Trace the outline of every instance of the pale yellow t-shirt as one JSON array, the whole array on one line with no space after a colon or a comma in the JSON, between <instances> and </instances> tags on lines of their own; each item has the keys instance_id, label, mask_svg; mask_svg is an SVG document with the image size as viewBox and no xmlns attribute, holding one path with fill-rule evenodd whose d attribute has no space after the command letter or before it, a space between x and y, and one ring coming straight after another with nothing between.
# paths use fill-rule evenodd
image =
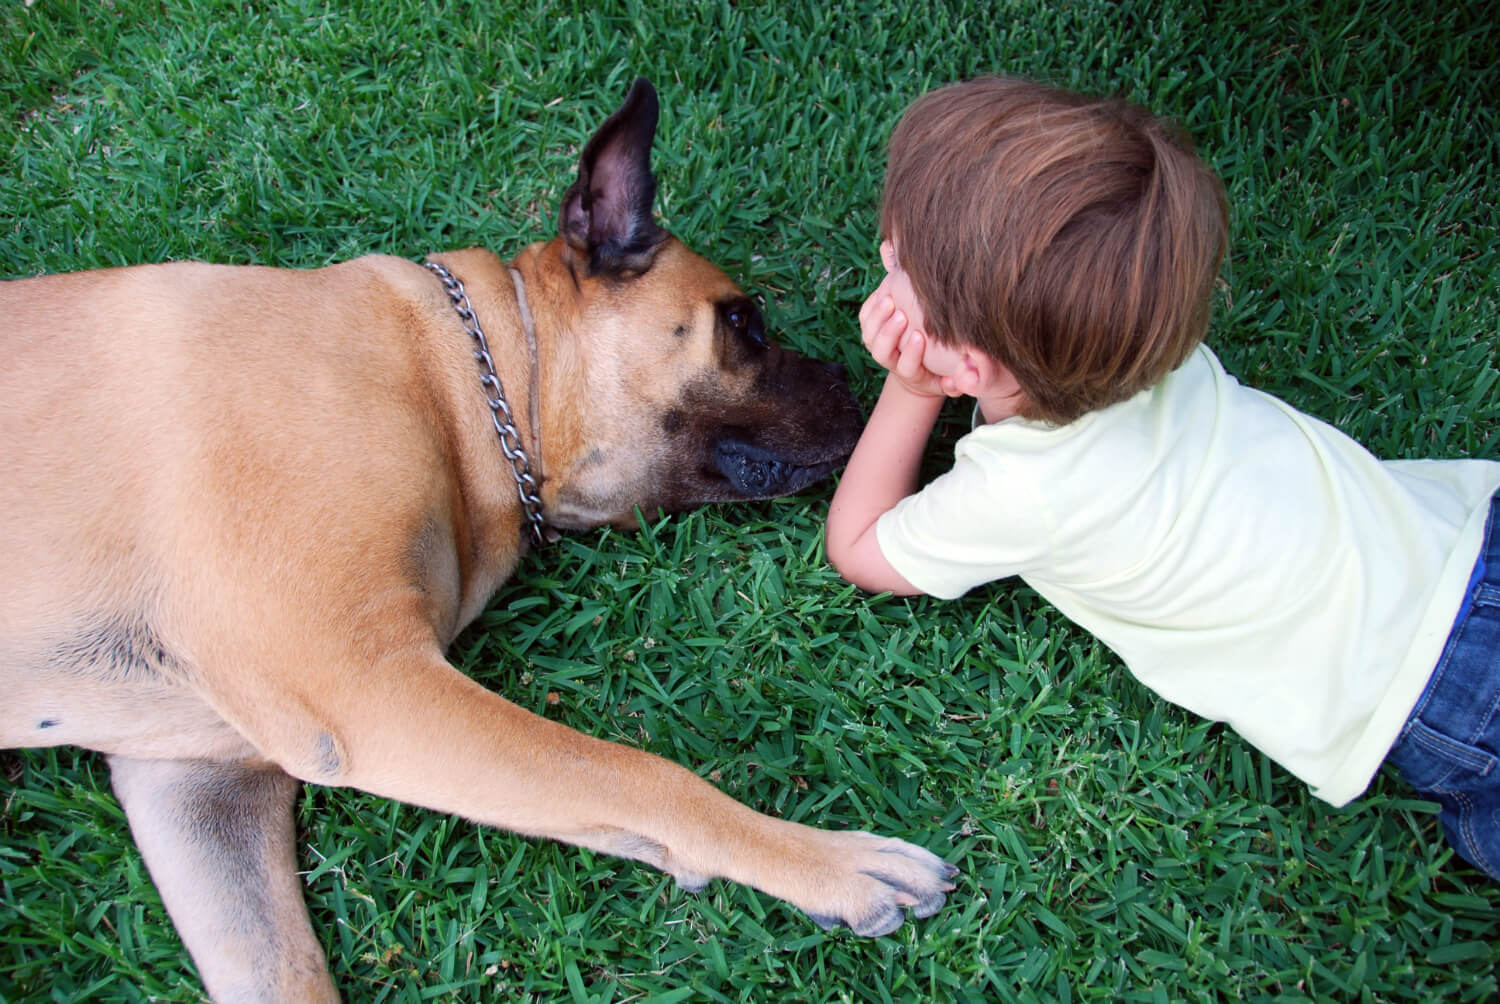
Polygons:
<instances>
[{"instance_id":1,"label":"pale yellow t-shirt","mask_svg":"<svg viewBox=\"0 0 1500 1004\"><path fill-rule=\"evenodd\" d=\"M1015 575L1111 648L1139 680L1166 699L1226 723L1337 806L1364 792L1429 679L1463 598L1483 537L1490 496L1500 487L1500 463L1489 461L1381 461L1339 431L1233 379L1205 346L1159 384L1128 400L1059 427L1015 418L977 428L957 442L954 468L879 518L876 537L889 563L924 593L951 599L984 582Z\"/></svg>"}]
</instances>

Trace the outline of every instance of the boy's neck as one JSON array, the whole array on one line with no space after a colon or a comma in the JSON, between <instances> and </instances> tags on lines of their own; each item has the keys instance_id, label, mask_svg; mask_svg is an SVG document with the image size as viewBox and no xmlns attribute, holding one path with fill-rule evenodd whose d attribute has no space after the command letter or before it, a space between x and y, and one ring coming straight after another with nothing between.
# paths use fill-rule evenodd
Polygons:
<instances>
[{"instance_id":1,"label":"boy's neck","mask_svg":"<svg viewBox=\"0 0 1500 1004\"><path fill-rule=\"evenodd\" d=\"M983 420L984 424L993 424L1015 416L1019 413L1020 401L1010 397L999 403L987 402L982 398L977 400L978 411Z\"/></svg>"},{"instance_id":2,"label":"boy's neck","mask_svg":"<svg viewBox=\"0 0 1500 1004\"><path fill-rule=\"evenodd\" d=\"M991 358L989 368L974 395L978 403L979 410L986 424L992 424L1019 415L1026 402L1026 396L1011 370Z\"/></svg>"}]
</instances>

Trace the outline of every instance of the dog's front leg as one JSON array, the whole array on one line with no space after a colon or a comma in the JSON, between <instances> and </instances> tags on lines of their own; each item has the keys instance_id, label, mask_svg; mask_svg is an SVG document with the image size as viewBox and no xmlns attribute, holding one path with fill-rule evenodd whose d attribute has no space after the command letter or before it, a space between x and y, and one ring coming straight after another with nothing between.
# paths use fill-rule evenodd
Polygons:
<instances>
[{"instance_id":1,"label":"dog's front leg","mask_svg":"<svg viewBox=\"0 0 1500 1004\"><path fill-rule=\"evenodd\" d=\"M339 1001L321 948L310 925L296 870L292 808L301 784L278 769L195 761L147 761L110 757L113 787L127 814L132 833L177 930L195 962L206 987L217 1003Z\"/></svg>"},{"instance_id":2,"label":"dog's front leg","mask_svg":"<svg viewBox=\"0 0 1500 1004\"><path fill-rule=\"evenodd\" d=\"M825 927L841 922L866 935L884 934L901 925L904 907L923 917L941 907L956 871L928 851L902 841L856 832L829 832L771 818L741 805L684 768L640 750L592 738L521 709L459 673L434 648L345 678L359 682L330 689L337 699L310 703L308 697L256 703L260 724L242 723L241 730L273 740L272 754L291 772L320 783L342 784L528 834L556 839L647 862L673 875L688 889L701 888L712 877L724 877L748 884L799 906ZM316 706L316 719L286 711Z\"/></svg>"}]
</instances>

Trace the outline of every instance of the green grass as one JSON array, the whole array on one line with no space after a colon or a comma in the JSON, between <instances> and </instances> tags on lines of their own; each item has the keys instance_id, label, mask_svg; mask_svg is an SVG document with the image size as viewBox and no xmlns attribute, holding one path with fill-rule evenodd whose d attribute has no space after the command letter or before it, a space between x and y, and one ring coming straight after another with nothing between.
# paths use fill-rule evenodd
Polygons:
<instances>
[{"instance_id":1,"label":"green grass","mask_svg":"<svg viewBox=\"0 0 1500 1004\"><path fill-rule=\"evenodd\" d=\"M175 258L312 266L374 250L416 258L431 250L482 243L505 252L550 232L580 144L641 73L658 83L664 112L657 150L663 222L762 297L785 343L850 365L860 396L872 401L879 376L858 347L855 309L875 278L875 222L886 134L908 100L937 83L1000 69L1135 98L1181 120L1225 179L1232 203L1232 253L1212 341L1233 373L1343 427L1384 456L1500 456L1495 350L1500 324L1499 26L1486 4L1223 2L1215 5L963 0L900 3L508 3L15 0L0 7L0 272L8 276ZM866 598L841 582L820 554L828 485L791 500L713 508L627 532L583 534L532 558L453 649L456 663L529 709L684 763L758 809L830 827L867 827L920 841L964 868L944 911L878 941L824 932L769 897L719 882L694 897L645 867L344 791L309 789L298 812L308 899L345 995L358 1001L1488 1000L1500 993L1497 891L1443 847L1432 812L1386 776L1352 807L1336 812L1229 732L1164 704L1131 680L1111 655L1016 583L998 583L957 603ZM147 878L97 757L62 749L4 756L0 794L0 1001L198 1001L200 986ZM963 424L955 409L929 453L935 471Z\"/></svg>"}]
</instances>

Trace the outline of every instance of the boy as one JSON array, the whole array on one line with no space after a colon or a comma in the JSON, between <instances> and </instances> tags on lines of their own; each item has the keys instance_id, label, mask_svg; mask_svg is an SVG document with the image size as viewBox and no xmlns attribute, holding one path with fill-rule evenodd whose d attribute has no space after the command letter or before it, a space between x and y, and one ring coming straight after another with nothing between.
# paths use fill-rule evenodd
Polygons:
<instances>
[{"instance_id":1,"label":"boy","mask_svg":"<svg viewBox=\"0 0 1500 1004\"><path fill-rule=\"evenodd\" d=\"M831 503L826 536L829 559L845 578L868 590L954 598L982 583L1015 574L1117 653L1136 677L1167 699L1232 727L1336 806L1357 798L1386 759L1441 809L1445 832L1459 854L1500 881L1500 541L1491 514L1500 464L1487 461L1378 461L1347 436L1229 377L1202 341L1226 241L1227 213L1222 186L1185 139L1141 109L1015 79L987 78L938 89L913 104L892 134L881 224L886 276L859 312L864 345L888 373L882 394ZM920 456L945 396L977 398L976 428L957 443L953 470L916 491Z\"/></svg>"}]
</instances>

